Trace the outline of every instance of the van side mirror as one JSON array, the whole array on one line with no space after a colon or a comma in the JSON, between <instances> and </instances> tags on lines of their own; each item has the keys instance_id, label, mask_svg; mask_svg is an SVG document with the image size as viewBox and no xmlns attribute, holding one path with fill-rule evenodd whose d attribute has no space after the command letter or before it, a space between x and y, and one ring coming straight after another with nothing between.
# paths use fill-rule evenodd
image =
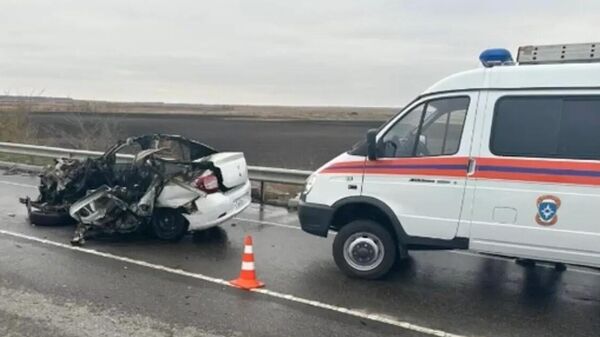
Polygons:
<instances>
[{"instance_id":1,"label":"van side mirror","mask_svg":"<svg viewBox=\"0 0 600 337\"><path fill-rule=\"evenodd\" d=\"M367 137L367 155L369 160L376 160L377 158L377 145L376 138L378 131L377 129L371 129L367 131L366 139Z\"/></svg>"}]
</instances>

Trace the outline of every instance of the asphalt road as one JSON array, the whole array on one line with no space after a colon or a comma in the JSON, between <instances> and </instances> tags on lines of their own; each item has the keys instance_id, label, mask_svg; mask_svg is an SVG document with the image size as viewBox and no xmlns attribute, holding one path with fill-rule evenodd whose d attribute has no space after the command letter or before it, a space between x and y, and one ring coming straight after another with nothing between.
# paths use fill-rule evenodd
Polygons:
<instances>
[{"instance_id":1,"label":"asphalt road","mask_svg":"<svg viewBox=\"0 0 600 337\"><path fill-rule=\"evenodd\" d=\"M547 266L525 269L508 260L463 252L412 252L410 261L399 264L388 278L378 281L364 281L347 278L338 271L331 257L331 237L324 239L308 235L299 230L295 214L283 209L253 205L235 220L214 231L188 237L178 244L168 244L140 237L88 241L84 250L73 249L67 244L73 229L69 227L44 228L27 225L24 208L16 200L16 196L35 195L36 178L21 176L0 176L0 335L81 336L121 335L126 336L387 336L425 336L451 334L462 336L598 336L600 329L600 271L571 266L562 274ZM262 292L247 292L227 287L222 281L237 277L244 234L253 234L258 274L268 287Z\"/></svg>"},{"instance_id":2,"label":"asphalt road","mask_svg":"<svg viewBox=\"0 0 600 337\"><path fill-rule=\"evenodd\" d=\"M252 165L306 169L315 169L335 156L350 149L354 143L364 138L368 129L378 127L383 122L332 121L270 120L209 116L160 115L121 114L117 115L51 113L53 114L33 114L32 119L33 124L39 131L39 136L46 138L57 138L50 141L68 147L58 130L76 138L86 129L82 125L94 129L99 126L112 128L121 137L132 136L150 133L161 133L178 134L202 141L222 151L243 151L248 161Z\"/></svg>"}]
</instances>

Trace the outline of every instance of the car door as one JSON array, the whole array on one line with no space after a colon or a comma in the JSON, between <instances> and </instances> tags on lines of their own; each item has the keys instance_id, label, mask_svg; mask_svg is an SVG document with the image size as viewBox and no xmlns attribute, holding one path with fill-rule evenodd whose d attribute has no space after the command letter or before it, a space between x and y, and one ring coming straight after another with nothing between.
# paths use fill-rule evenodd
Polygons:
<instances>
[{"instance_id":1,"label":"car door","mask_svg":"<svg viewBox=\"0 0 600 337\"><path fill-rule=\"evenodd\" d=\"M451 239L455 237L461 213L471 142L471 133L473 126L478 95L477 91L449 96L438 96L416 102L397 118L383 128L377 136L378 155L376 160L368 160L365 164L362 195L376 198L390 207L398 219L407 235L415 237L422 237L440 239Z\"/></svg>"},{"instance_id":2,"label":"car door","mask_svg":"<svg viewBox=\"0 0 600 337\"><path fill-rule=\"evenodd\" d=\"M474 175L474 194L471 221L470 247L475 250L505 255L600 266L600 227L597 222L595 211L600 202L600 96L597 92L564 93L536 91L517 93L490 92L488 98L488 112L482 124Z\"/></svg>"}]
</instances>

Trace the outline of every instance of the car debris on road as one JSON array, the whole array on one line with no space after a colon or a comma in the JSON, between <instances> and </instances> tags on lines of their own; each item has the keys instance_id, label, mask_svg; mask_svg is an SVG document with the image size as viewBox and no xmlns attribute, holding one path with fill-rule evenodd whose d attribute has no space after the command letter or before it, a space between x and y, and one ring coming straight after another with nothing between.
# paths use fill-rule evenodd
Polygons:
<instances>
[{"instance_id":1,"label":"car debris on road","mask_svg":"<svg viewBox=\"0 0 600 337\"><path fill-rule=\"evenodd\" d=\"M177 241L190 230L204 229L218 225L245 209L250 203L250 185L244 153L230 152L220 152L200 142L176 135L150 134L119 141L99 157L82 160L67 158L56 159L54 164L46 167L40 176L39 197L34 201L28 197L19 199L27 208L31 224L47 226L78 223L71 244L82 245L93 231L104 233L130 233L147 230L159 239L170 241ZM133 160L129 162L117 161L117 153L133 153ZM191 225L184 214L199 214Z\"/></svg>"}]
</instances>

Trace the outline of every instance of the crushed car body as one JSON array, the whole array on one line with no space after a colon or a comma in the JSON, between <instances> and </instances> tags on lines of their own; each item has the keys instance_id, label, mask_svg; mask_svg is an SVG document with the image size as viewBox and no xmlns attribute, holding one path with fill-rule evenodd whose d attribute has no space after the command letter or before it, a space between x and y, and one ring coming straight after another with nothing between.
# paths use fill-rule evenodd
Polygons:
<instances>
[{"instance_id":1,"label":"crushed car body","mask_svg":"<svg viewBox=\"0 0 600 337\"><path fill-rule=\"evenodd\" d=\"M77 226L71 244L82 244L91 233L97 232L113 234L148 231L162 240L177 241L189 231L200 230L216 226L236 215L248 206L251 201L247 166L243 153L233 152L219 152L205 144L176 135L152 134L129 138L114 145L100 157L81 160L65 158L56 159L54 164L46 167L40 176L39 196L35 201L24 197L20 201L26 205L31 223L38 225L56 225L76 222ZM116 154L130 154L127 159Z\"/></svg>"}]
</instances>

